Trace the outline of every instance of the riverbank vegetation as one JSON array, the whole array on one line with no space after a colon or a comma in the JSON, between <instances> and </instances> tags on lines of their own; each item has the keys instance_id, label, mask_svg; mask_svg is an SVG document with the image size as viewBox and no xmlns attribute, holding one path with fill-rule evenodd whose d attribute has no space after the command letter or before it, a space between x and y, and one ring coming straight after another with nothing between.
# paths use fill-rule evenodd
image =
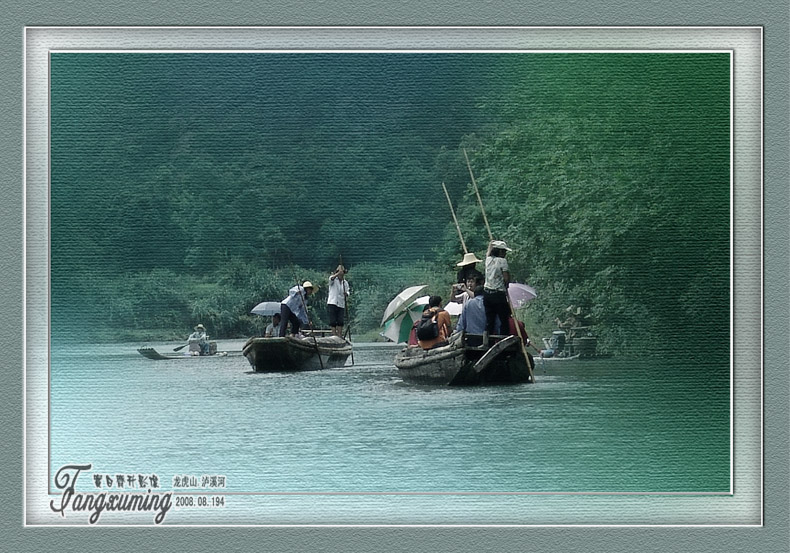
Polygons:
<instances>
[{"instance_id":1,"label":"riverbank vegetation","mask_svg":"<svg viewBox=\"0 0 790 553\"><path fill-rule=\"evenodd\" d=\"M199 321L216 337L242 337L260 333L266 321L248 312L258 301L279 301L296 281L309 280L323 285L310 310L316 326L325 324L326 279L341 258L350 269L352 334L375 338L386 303L403 288L420 283L445 299L463 253L441 185L446 182L468 249L483 257L489 236L463 154L467 151L494 238L507 240L513 277L536 288L539 296L520 311L533 337L545 336L568 305L580 306L591 318L603 350L612 353L662 353L690 342L723 354L729 345L730 257L730 116L729 57L725 54L491 54L430 56L320 55L316 56L55 54L52 63L51 295L53 336L72 331L85 340L181 339Z\"/></svg>"}]
</instances>

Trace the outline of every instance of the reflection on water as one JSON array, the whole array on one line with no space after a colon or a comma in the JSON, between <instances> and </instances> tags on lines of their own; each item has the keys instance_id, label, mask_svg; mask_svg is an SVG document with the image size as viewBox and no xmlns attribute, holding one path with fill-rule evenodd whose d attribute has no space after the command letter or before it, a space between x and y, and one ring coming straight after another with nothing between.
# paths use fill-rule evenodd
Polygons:
<instances>
[{"instance_id":1,"label":"reflection on water","mask_svg":"<svg viewBox=\"0 0 790 553\"><path fill-rule=\"evenodd\" d=\"M287 374L252 372L246 359L238 355L244 342L220 342L219 350L231 353L226 357L153 361L141 357L131 345L71 346L53 351L51 367L51 466L87 461L109 473L155 472L167 480L178 474L225 474L229 491L718 491L729 491L729 367L700 371L698 367L660 366L650 362L606 360L536 365L536 384L466 388L415 386L402 382L392 361L398 348L387 344L356 344L353 363L341 369ZM150 344L167 353L179 344Z\"/></svg>"}]
</instances>

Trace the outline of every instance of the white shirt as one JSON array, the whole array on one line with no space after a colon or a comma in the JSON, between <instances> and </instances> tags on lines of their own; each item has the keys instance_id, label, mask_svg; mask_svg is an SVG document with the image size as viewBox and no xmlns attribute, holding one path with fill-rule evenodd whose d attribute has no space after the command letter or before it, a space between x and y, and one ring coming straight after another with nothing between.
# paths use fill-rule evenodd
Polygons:
<instances>
[{"instance_id":1,"label":"white shirt","mask_svg":"<svg viewBox=\"0 0 790 553\"><path fill-rule=\"evenodd\" d=\"M506 291L503 274L504 271L509 271L509 267L506 258L502 257L487 256L485 264L485 288L498 291Z\"/></svg>"},{"instance_id":2,"label":"white shirt","mask_svg":"<svg viewBox=\"0 0 790 553\"><path fill-rule=\"evenodd\" d=\"M309 323L306 311L306 304L307 298L305 290L301 285L293 286L289 291L289 295L280 303L287 305L291 312L299 318L305 324Z\"/></svg>"},{"instance_id":3,"label":"white shirt","mask_svg":"<svg viewBox=\"0 0 790 553\"><path fill-rule=\"evenodd\" d=\"M345 308L345 296L350 294L348 282L344 279L337 278L330 278L329 280L327 304L335 305L341 308Z\"/></svg>"}]
</instances>

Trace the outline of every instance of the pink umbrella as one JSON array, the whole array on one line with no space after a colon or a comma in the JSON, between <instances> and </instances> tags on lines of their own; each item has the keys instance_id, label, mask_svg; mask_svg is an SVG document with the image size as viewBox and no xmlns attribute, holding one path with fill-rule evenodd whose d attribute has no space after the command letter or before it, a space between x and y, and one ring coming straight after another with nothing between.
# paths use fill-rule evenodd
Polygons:
<instances>
[{"instance_id":1,"label":"pink umbrella","mask_svg":"<svg viewBox=\"0 0 790 553\"><path fill-rule=\"evenodd\" d=\"M528 285L519 283L510 283L508 289L508 294L514 308L519 308L525 305L529 301L537 297L535 289Z\"/></svg>"}]
</instances>

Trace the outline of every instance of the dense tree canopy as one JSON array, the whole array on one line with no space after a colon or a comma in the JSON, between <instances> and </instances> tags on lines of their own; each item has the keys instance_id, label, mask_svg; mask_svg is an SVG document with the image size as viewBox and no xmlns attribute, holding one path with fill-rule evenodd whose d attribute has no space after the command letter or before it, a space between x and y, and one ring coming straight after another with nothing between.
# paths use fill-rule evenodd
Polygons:
<instances>
[{"instance_id":1,"label":"dense tree canopy","mask_svg":"<svg viewBox=\"0 0 790 553\"><path fill-rule=\"evenodd\" d=\"M227 337L255 332L259 321L247 314L256 302L280 298L293 281L308 277L321 282L341 257L351 269L354 321L359 333L374 333L384 306L400 289L418 282L445 296L462 251L440 183L446 182L469 250L484 254L488 236L463 153L467 152L493 234L513 246L510 262L515 278L537 287L540 296L521 313L537 333L550 330L552 319L569 304L583 306L593 317L604 348L614 352L666 349L681 336L699 332L707 346L726 348L729 328L730 122L730 62L727 54L646 53L544 54L63 54L52 54L51 225L53 328L80 316L84 331L101 328L118 338L118 329L181 333L199 319ZM313 313L319 324L324 316L320 292Z\"/></svg>"}]
</instances>

